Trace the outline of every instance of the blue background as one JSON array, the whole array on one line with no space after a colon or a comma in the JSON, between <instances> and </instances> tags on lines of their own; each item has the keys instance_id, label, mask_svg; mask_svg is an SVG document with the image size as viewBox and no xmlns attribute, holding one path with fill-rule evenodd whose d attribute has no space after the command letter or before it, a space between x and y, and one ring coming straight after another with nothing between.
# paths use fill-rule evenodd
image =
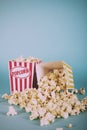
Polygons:
<instances>
[{"instance_id":1,"label":"blue background","mask_svg":"<svg viewBox=\"0 0 87 130\"><path fill-rule=\"evenodd\" d=\"M9 88L8 67L8 60L16 58L22 55L23 56L27 58L27 57L32 56L37 57L41 59L46 62L46 61L50 61L63 60L67 63L71 65L73 69L74 78L75 86L76 88L81 87L87 87L87 70L86 66L87 62L87 52L86 54L87 48L87 1L85 0L0 0L0 91L1 93L8 92L9 92Z\"/></svg>"},{"instance_id":2,"label":"blue background","mask_svg":"<svg viewBox=\"0 0 87 130\"><path fill-rule=\"evenodd\" d=\"M16 58L22 55L25 57L33 56L41 59L46 62L49 61L63 60L67 63L71 65L73 69L73 71L75 86L77 88L83 87L87 88L87 52L86 54L87 48L87 0L0 0L0 92L1 96L4 92L9 93L9 87L8 64L8 60ZM17 106L16 110L18 109L19 113L17 116L11 117L7 117L6 115L6 111L7 113L9 104L1 99L0 100L0 130L17 130L19 129L24 130L26 127L26 130L34 129L43 130L54 130L58 127L62 127L66 130L67 130L66 125L71 122L74 126L70 129L75 130L79 129L84 130L87 128L87 122L86 124L87 116L87 111L83 113L82 112L79 116L73 117L68 118L67 120L61 119L56 120L52 125L45 127L40 127L39 125L39 121L35 120L36 121L30 121L28 118L28 114L26 114L24 110L20 110Z\"/></svg>"}]
</instances>

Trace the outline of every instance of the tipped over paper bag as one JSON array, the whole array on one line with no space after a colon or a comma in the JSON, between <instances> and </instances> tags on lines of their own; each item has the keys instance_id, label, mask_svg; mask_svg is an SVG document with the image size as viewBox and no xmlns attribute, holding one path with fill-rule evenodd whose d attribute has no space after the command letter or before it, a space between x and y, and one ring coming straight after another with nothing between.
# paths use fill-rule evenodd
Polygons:
<instances>
[{"instance_id":1,"label":"tipped over paper bag","mask_svg":"<svg viewBox=\"0 0 87 130\"><path fill-rule=\"evenodd\" d=\"M37 82L39 83L42 77L46 75L53 70L58 70L58 85L61 86L62 86L68 89L73 89L74 87L74 82L73 78L72 67L64 62L62 61L58 61L54 62L48 62L39 64L36 66L37 74Z\"/></svg>"}]
</instances>

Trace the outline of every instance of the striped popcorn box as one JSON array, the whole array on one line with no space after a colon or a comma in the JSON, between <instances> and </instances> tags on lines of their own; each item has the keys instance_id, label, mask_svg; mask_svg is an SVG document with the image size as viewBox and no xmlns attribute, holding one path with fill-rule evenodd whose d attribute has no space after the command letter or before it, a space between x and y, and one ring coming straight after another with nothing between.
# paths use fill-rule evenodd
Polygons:
<instances>
[{"instance_id":1,"label":"striped popcorn box","mask_svg":"<svg viewBox=\"0 0 87 130\"><path fill-rule=\"evenodd\" d=\"M65 61L56 61L52 62L48 62L42 63L37 65L37 79L39 84L40 79L48 73L53 70L57 69L58 71L58 75L57 79L58 81L57 82L61 89L62 88L69 89L73 89L74 87L74 83L73 76L72 67L64 62Z\"/></svg>"},{"instance_id":2,"label":"striped popcorn box","mask_svg":"<svg viewBox=\"0 0 87 130\"><path fill-rule=\"evenodd\" d=\"M35 81L36 81L36 76L34 75L36 70L36 64L40 63L42 61L38 61L32 62L24 61L10 60L8 63L9 73L10 87L10 92L13 93L17 92L21 92L26 89L36 87L35 85L37 85Z\"/></svg>"},{"instance_id":3,"label":"striped popcorn box","mask_svg":"<svg viewBox=\"0 0 87 130\"><path fill-rule=\"evenodd\" d=\"M73 89L74 87L74 81L73 76L72 67L66 63L64 62L62 62L63 68L66 74L66 82L67 80L66 85L67 89Z\"/></svg>"}]
</instances>

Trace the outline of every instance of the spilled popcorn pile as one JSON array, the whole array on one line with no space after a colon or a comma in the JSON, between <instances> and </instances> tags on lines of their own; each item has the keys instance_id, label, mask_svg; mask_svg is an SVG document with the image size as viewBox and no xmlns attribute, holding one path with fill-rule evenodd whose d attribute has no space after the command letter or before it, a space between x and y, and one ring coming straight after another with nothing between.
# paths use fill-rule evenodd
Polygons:
<instances>
[{"instance_id":1,"label":"spilled popcorn pile","mask_svg":"<svg viewBox=\"0 0 87 130\"><path fill-rule=\"evenodd\" d=\"M25 90L22 92L16 92L12 94L8 95L9 94L5 94L1 97L7 99L9 104L19 105L21 107L19 108L24 108L26 112L31 112L30 119L31 120L33 120L39 118L40 120L40 124L41 126L50 124L51 123L57 118L67 118L71 115L77 115L81 112L86 110L87 108L87 97L81 100L79 100L77 96L74 92L70 92L62 85L60 85L60 81L57 76L58 76L57 73L58 75L57 69L54 69L54 70L50 72L41 78L41 79L38 83L38 89L34 88L30 88Z\"/></svg>"},{"instance_id":2,"label":"spilled popcorn pile","mask_svg":"<svg viewBox=\"0 0 87 130\"><path fill-rule=\"evenodd\" d=\"M53 86L57 86L55 87L60 86L58 87L59 89L60 90L66 90L67 86L66 82L67 84L67 79L69 78L67 78L65 70L64 70L60 68L61 69L54 69L46 74L46 75L42 77L38 83L39 87L41 88Z\"/></svg>"}]
</instances>

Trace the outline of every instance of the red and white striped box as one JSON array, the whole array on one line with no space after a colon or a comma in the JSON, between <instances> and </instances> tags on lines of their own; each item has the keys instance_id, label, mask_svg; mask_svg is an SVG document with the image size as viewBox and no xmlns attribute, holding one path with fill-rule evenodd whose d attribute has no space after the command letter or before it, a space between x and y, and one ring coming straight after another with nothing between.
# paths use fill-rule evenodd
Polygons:
<instances>
[{"instance_id":1,"label":"red and white striped box","mask_svg":"<svg viewBox=\"0 0 87 130\"><path fill-rule=\"evenodd\" d=\"M21 92L26 89L31 88L33 88L33 82L35 75L34 77L35 72L33 71L36 71L36 64L40 63L42 61L36 62L26 62L22 61L24 62L20 61L14 61L12 60L8 62L9 72L10 87L10 92L13 93L17 92Z\"/></svg>"}]
</instances>

